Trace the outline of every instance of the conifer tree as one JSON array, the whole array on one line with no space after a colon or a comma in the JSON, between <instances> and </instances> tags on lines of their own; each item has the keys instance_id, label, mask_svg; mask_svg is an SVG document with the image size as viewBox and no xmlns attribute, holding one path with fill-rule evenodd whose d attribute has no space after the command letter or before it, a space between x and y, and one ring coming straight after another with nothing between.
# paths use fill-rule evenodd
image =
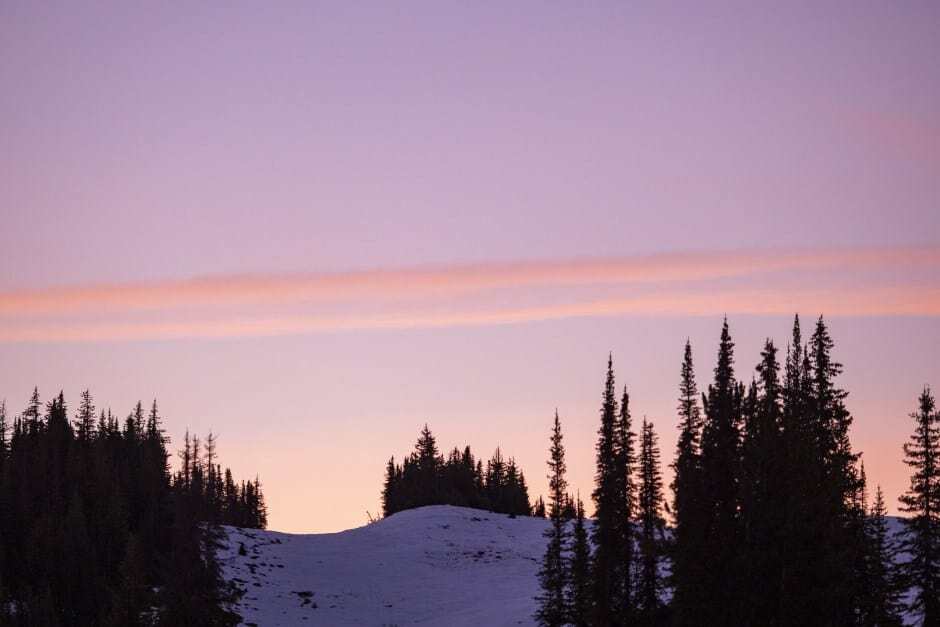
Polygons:
<instances>
[{"instance_id":1,"label":"conifer tree","mask_svg":"<svg viewBox=\"0 0 940 627\"><path fill-rule=\"evenodd\" d=\"M748 624L771 624L779 609L779 596L781 581L781 567L779 550L785 521L784 508L783 468L780 457L783 446L781 436L782 396L776 346L767 338L757 370L759 380L752 383L744 405L745 424L742 445L741 510L743 540L740 570L743 574L742 615Z\"/></svg>"},{"instance_id":2,"label":"conifer tree","mask_svg":"<svg viewBox=\"0 0 940 627\"><path fill-rule=\"evenodd\" d=\"M784 496L781 504L784 520L780 546L781 572L779 622L783 625L797 625L810 624L818 615L817 600L826 602L818 595L820 563L823 552L818 545L822 536L820 529L819 487L823 479L823 471L810 414L811 389L811 367L803 341L799 316L795 315L791 340L788 347L782 392L783 406L781 425L782 446L780 451Z\"/></svg>"},{"instance_id":3,"label":"conifer tree","mask_svg":"<svg viewBox=\"0 0 940 627\"><path fill-rule=\"evenodd\" d=\"M741 532L738 506L740 467L740 427L743 386L734 379L733 345L726 318L722 327L717 366L714 371L714 381L708 388L704 401L705 419L703 427L701 450L703 482L703 497L708 508L708 515L704 525L705 541L703 556L707 567L702 574L703 595L707 601L698 620L711 625L740 625L740 591L736 573L738 548L741 540Z\"/></svg>"},{"instance_id":4,"label":"conifer tree","mask_svg":"<svg viewBox=\"0 0 940 627\"><path fill-rule=\"evenodd\" d=\"M590 542L585 523L585 514L582 500L578 495L576 505L572 536L572 540L567 597L567 604L569 612L569 622L576 627L588 627L592 611L591 552Z\"/></svg>"},{"instance_id":5,"label":"conifer tree","mask_svg":"<svg viewBox=\"0 0 940 627\"><path fill-rule=\"evenodd\" d=\"M79 443L86 444L93 438L95 425L94 422L96 413L91 394L89 390L85 390L81 396L81 400L75 428L76 436Z\"/></svg>"},{"instance_id":6,"label":"conifer tree","mask_svg":"<svg viewBox=\"0 0 940 627\"><path fill-rule=\"evenodd\" d=\"M899 549L909 554L911 558L901 568L906 582L914 590L908 606L909 612L920 620L920 624L929 627L940 625L940 417L937 412L935 400L929 387L925 387L918 400L918 410L910 416L915 422L914 432L903 448L906 463L912 470L909 489L900 497L901 510L909 516L903 519L905 527Z\"/></svg>"},{"instance_id":7,"label":"conifer tree","mask_svg":"<svg viewBox=\"0 0 940 627\"><path fill-rule=\"evenodd\" d=\"M548 465L549 469L549 513L550 525L543 534L549 540L538 576L542 593L537 597L538 607L535 617L539 624L548 627L559 627L565 624L570 613L566 600L565 592L568 578L568 566L565 559L565 552L567 548L567 532L562 510L567 482L565 478L566 468L562 433L558 414L556 410L551 434Z\"/></svg>"},{"instance_id":8,"label":"conifer tree","mask_svg":"<svg viewBox=\"0 0 940 627\"><path fill-rule=\"evenodd\" d=\"M704 596L702 586L704 563L704 532L708 517L708 511L705 507L700 449L702 422L694 371L691 343L687 339L681 370L678 411L680 432L673 464L674 478L672 485L673 497L672 513L674 518L671 581L673 591L672 608L675 622L679 625L695 625L700 619L702 609L708 601Z\"/></svg>"},{"instance_id":9,"label":"conifer tree","mask_svg":"<svg viewBox=\"0 0 940 627\"><path fill-rule=\"evenodd\" d=\"M866 522L866 561L864 567L864 576L865 586L860 609L860 623L866 627L900 627L903 623L900 617L901 603L900 604L901 591L895 565L896 552L893 539L890 534L886 518L887 512L881 487L877 486L875 499Z\"/></svg>"},{"instance_id":10,"label":"conifer tree","mask_svg":"<svg viewBox=\"0 0 940 627\"><path fill-rule=\"evenodd\" d=\"M592 605L593 615L592 623L599 625L618 625L626 592L624 584L630 574L623 569L622 522L618 517L622 512L619 479L621 472L618 466L618 431L617 427L618 405L615 393L615 383L611 356L608 361L596 450L595 488L592 495L595 505L595 519L592 531L594 550L592 569L594 592Z\"/></svg>"},{"instance_id":11,"label":"conifer tree","mask_svg":"<svg viewBox=\"0 0 940 627\"><path fill-rule=\"evenodd\" d=\"M640 464L639 509L638 515L639 529L638 547L639 557L636 598L638 624L651 626L665 623L664 608L661 598L663 583L658 569L663 552L665 521L662 515L663 497L658 440L652 425L644 418L642 425Z\"/></svg>"},{"instance_id":12,"label":"conifer tree","mask_svg":"<svg viewBox=\"0 0 940 627\"><path fill-rule=\"evenodd\" d=\"M537 500L533 508L532 516L539 518L545 518L547 513L547 512L543 497L540 495Z\"/></svg>"},{"instance_id":13,"label":"conifer tree","mask_svg":"<svg viewBox=\"0 0 940 627\"><path fill-rule=\"evenodd\" d=\"M397 497L398 483L399 475L394 456L391 456L387 464L385 478L383 486L382 497L383 516L389 516L399 510L398 506Z\"/></svg>"},{"instance_id":14,"label":"conifer tree","mask_svg":"<svg viewBox=\"0 0 940 627\"><path fill-rule=\"evenodd\" d=\"M635 470L636 460L634 440L636 435L632 430L632 422L629 407L629 397L626 387L624 387L619 409L616 431L615 450L617 478L617 508L614 518L618 526L617 533L621 554L620 572L621 580L619 584L621 594L617 611L623 623L628 624L633 610L633 586L630 578L634 568L634 558L635 538L633 520L636 513L636 488L633 475Z\"/></svg>"},{"instance_id":15,"label":"conifer tree","mask_svg":"<svg viewBox=\"0 0 940 627\"><path fill-rule=\"evenodd\" d=\"M811 603L817 613L817 619L836 625L847 624L855 619L858 603L855 571L860 561L859 514L852 505L859 488L859 479L856 467L858 455L852 452L849 440L849 428L853 419L843 403L848 393L837 386L835 379L842 371L842 365L832 358L833 341L824 320L820 315L810 342L809 360L810 366L809 421L815 435L817 462L822 480L813 498L818 500L814 522L819 524L818 531L817 584L814 589L815 598Z\"/></svg>"}]
</instances>

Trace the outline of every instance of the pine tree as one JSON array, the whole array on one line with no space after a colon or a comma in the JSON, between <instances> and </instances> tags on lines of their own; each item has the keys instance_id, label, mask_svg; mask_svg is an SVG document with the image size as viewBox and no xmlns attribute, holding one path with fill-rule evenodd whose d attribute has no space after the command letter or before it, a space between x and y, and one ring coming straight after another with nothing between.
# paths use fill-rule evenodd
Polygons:
<instances>
[{"instance_id":1,"label":"pine tree","mask_svg":"<svg viewBox=\"0 0 940 627\"><path fill-rule=\"evenodd\" d=\"M823 466L817 445L809 409L812 395L811 386L811 365L802 338L799 315L794 320L791 342L788 347L783 387L783 406L781 434L782 446L780 451L784 497L781 504L784 520L780 549L781 563L780 608L777 616L781 625L803 625L812 623L822 611L818 604L826 602L818 590L826 584L820 580L821 562L826 549L818 546L824 536L820 528L821 510L819 493L823 478Z\"/></svg>"},{"instance_id":2,"label":"pine tree","mask_svg":"<svg viewBox=\"0 0 940 627\"><path fill-rule=\"evenodd\" d=\"M94 421L96 413L95 407L89 389L82 392L80 405L75 427L76 437L79 443L87 445L93 437L95 428Z\"/></svg>"},{"instance_id":3,"label":"pine tree","mask_svg":"<svg viewBox=\"0 0 940 627\"><path fill-rule=\"evenodd\" d=\"M395 512L399 511L397 495L398 487L398 482L400 478L400 469L396 467L394 455L387 462L385 479L383 485L382 498L383 516L389 516Z\"/></svg>"},{"instance_id":4,"label":"pine tree","mask_svg":"<svg viewBox=\"0 0 940 627\"><path fill-rule=\"evenodd\" d=\"M567 546L567 536L565 522L562 516L562 509L567 483L565 477L566 467L564 458L565 454L559 417L556 409L551 436L548 463L549 471L549 511L550 525L543 534L547 538L548 542L538 576L542 593L537 597L538 607L535 617L539 624L550 627L559 627L565 624L570 612L566 604L565 592L568 576L568 567L564 556Z\"/></svg>"},{"instance_id":5,"label":"pine tree","mask_svg":"<svg viewBox=\"0 0 940 627\"><path fill-rule=\"evenodd\" d=\"M935 400L929 387L925 387L918 401L918 410L910 416L915 422L914 432L904 447L905 462L912 470L909 489L900 498L901 510L910 515L903 519L905 527L899 549L911 555L909 561L902 566L902 572L908 585L913 588L913 595L908 605L909 612L918 618L925 627L934 627L940 624L940 417L937 412Z\"/></svg>"},{"instance_id":6,"label":"pine tree","mask_svg":"<svg viewBox=\"0 0 940 627\"><path fill-rule=\"evenodd\" d=\"M736 574L738 549L742 535L740 525L738 502L740 467L740 427L743 386L734 379L732 342L726 318L722 327L717 366L714 371L714 379L704 399L705 419L702 436L702 451L703 495L709 512L704 528L705 540L703 558L707 567L702 573L703 594L707 602L697 620L713 625L740 625L740 589Z\"/></svg>"},{"instance_id":7,"label":"pine tree","mask_svg":"<svg viewBox=\"0 0 940 627\"><path fill-rule=\"evenodd\" d=\"M660 466L660 454L656 435L652 425L644 418L642 428L640 466L639 510L638 514L639 530L638 546L639 550L639 558L637 582L637 603L638 625L656 625L665 623L664 609L661 597L663 584L659 571L659 565L663 550L665 521L662 516L663 496Z\"/></svg>"},{"instance_id":8,"label":"pine tree","mask_svg":"<svg viewBox=\"0 0 940 627\"><path fill-rule=\"evenodd\" d=\"M815 433L816 452L822 480L815 498L819 499L815 521L819 523L819 558L817 575L816 598L812 604L818 612L817 619L833 625L849 624L857 613L858 601L854 573L861 560L858 521L860 517L851 504L860 486L856 466L859 456L852 451L848 436L852 418L844 404L847 393L836 385L835 379L842 371L842 365L832 358L833 342L824 321L820 315L810 342L809 361L811 368L810 374L809 417L811 426Z\"/></svg>"},{"instance_id":9,"label":"pine tree","mask_svg":"<svg viewBox=\"0 0 940 627\"><path fill-rule=\"evenodd\" d=\"M633 476L636 462L634 443L636 435L633 431L629 406L629 396L625 386L620 403L616 432L615 449L617 478L617 508L614 518L618 526L617 532L621 555L620 572L621 580L618 587L622 590L617 611L623 624L629 624L634 605L633 598L633 588L630 577L634 569L634 557L635 537L633 521L636 508L636 488Z\"/></svg>"},{"instance_id":10,"label":"pine tree","mask_svg":"<svg viewBox=\"0 0 940 627\"><path fill-rule=\"evenodd\" d=\"M671 581L673 589L672 608L675 622L679 625L694 625L699 621L704 607L708 602L702 587L704 560L704 536L708 515L702 492L703 486L700 446L701 442L702 421L693 364L691 343L687 339L681 370L678 411L680 432L673 464L674 478L672 485L673 497L672 513L674 518Z\"/></svg>"},{"instance_id":11,"label":"pine tree","mask_svg":"<svg viewBox=\"0 0 940 627\"><path fill-rule=\"evenodd\" d=\"M568 621L576 627L588 627L592 612L591 549L585 522L584 505L579 495L577 499L572 537L572 542L567 595L567 604L569 612Z\"/></svg>"},{"instance_id":12,"label":"pine tree","mask_svg":"<svg viewBox=\"0 0 940 627\"><path fill-rule=\"evenodd\" d=\"M624 605L623 600L627 592L623 585L629 574L623 567L622 560L624 552L622 544L621 521L618 517L622 512L620 503L621 493L619 483L617 421L618 405L615 393L615 383L611 356L608 361L596 452L595 488L592 495L595 505L595 520L592 532L594 551L592 570L594 593L592 607L594 614L592 623L599 625L620 625L618 615Z\"/></svg>"},{"instance_id":13,"label":"pine tree","mask_svg":"<svg viewBox=\"0 0 940 627\"><path fill-rule=\"evenodd\" d=\"M860 623L866 627L900 627L903 623L900 617L901 603L900 604L901 591L896 571L895 560L896 554L893 539L890 534L886 518L887 512L881 487L877 486L875 500L866 522L866 559L864 567L864 577L865 585L860 610Z\"/></svg>"},{"instance_id":14,"label":"pine tree","mask_svg":"<svg viewBox=\"0 0 940 627\"><path fill-rule=\"evenodd\" d=\"M761 354L761 361L757 368L759 380L752 383L744 405L745 425L742 445L741 510L743 539L740 569L743 574L742 614L747 624L771 624L779 610L779 596L781 581L781 563L779 551L785 521L784 506L783 468L780 460L783 444L781 439L782 403L782 391L778 374L777 349L769 338Z\"/></svg>"}]
</instances>

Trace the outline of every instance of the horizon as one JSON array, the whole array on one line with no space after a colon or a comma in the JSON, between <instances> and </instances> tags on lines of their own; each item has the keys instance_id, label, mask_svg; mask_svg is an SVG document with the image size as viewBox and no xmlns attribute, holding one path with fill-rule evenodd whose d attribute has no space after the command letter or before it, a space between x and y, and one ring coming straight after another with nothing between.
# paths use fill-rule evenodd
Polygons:
<instances>
[{"instance_id":1,"label":"horizon","mask_svg":"<svg viewBox=\"0 0 940 627\"><path fill-rule=\"evenodd\" d=\"M723 315L730 321L737 378L749 383L766 336L784 351L796 312L806 334L819 314L828 321L853 417L852 444L863 454L871 492L880 483L892 515L910 479L901 454L923 386L940 386L940 166L940 6L929 4L757 8L745 2L705 6L493 7L419 2L403 7L290 2L274 7L206 5L182 13L171 7L131 8L118 3L48 7L13 1L0 13L0 137L0 394L10 416L22 411L35 385L45 401L63 389L72 417L83 389L121 418L139 401L157 399L174 455L185 432L218 435L221 458L238 477L261 476L272 529L296 532L337 531L362 525L377 512L385 462L411 452L421 426L428 423L442 451L467 444L484 460L498 446L525 471L532 499L545 494L550 423L558 409L567 441L571 488L589 496L607 355L612 351L618 388L627 384L635 423L648 415L659 435L666 484L677 435L676 402L683 345L691 340L700 392L711 379Z\"/></svg>"}]
</instances>

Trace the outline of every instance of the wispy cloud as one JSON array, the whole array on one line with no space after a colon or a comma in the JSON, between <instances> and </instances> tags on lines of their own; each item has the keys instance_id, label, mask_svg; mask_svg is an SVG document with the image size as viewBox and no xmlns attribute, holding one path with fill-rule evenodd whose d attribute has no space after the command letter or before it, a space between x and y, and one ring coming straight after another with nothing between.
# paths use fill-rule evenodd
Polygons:
<instances>
[{"instance_id":1,"label":"wispy cloud","mask_svg":"<svg viewBox=\"0 0 940 627\"><path fill-rule=\"evenodd\" d=\"M83 341L277 335L363 329L392 329L503 324L577 317L628 315L701 315L723 313L786 314L799 310L839 315L940 315L940 248L849 249L848 250L693 253L596 260L553 261L367 271L337 274L224 277L123 285L98 285L0 293L0 342ZM885 270L896 276L928 276L933 280L877 282L863 278ZM855 277L851 285L819 278L832 273ZM801 280L776 280L797 275Z\"/></svg>"}]
</instances>

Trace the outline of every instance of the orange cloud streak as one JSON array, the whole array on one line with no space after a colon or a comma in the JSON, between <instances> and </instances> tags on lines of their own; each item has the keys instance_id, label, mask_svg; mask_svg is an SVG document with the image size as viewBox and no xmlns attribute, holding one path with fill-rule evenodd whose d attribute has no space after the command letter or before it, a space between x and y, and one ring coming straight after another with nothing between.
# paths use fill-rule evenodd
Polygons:
<instances>
[{"instance_id":1,"label":"orange cloud streak","mask_svg":"<svg viewBox=\"0 0 940 627\"><path fill-rule=\"evenodd\" d=\"M400 329L509 324L570 318L628 315L719 315L725 313L777 315L788 315L798 311L821 312L829 316L940 316L940 288L881 287L860 291L856 289L812 289L784 292L769 289L723 290L695 293L682 292L649 294L632 298L606 299L541 306L492 308L424 313L402 312L333 316L301 315L247 319L232 318L175 322L111 322L30 324L0 329L0 342L98 341L290 335L304 333L380 329Z\"/></svg>"},{"instance_id":2,"label":"orange cloud streak","mask_svg":"<svg viewBox=\"0 0 940 627\"><path fill-rule=\"evenodd\" d=\"M464 294L504 288L695 281L746 276L788 270L827 269L853 269L940 266L940 248L883 248L822 251L779 251L666 254L614 259L506 263L392 270L379 270L317 275L231 276L145 283L98 285L0 292L0 316L16 318L41 315L64 315L88 312L95 314L154 310L161 311L191 307L229 307L235 305L256 305L265 306L311 302L338 302L357 299L397 299Z\"/></svg>"}]
</instances>

